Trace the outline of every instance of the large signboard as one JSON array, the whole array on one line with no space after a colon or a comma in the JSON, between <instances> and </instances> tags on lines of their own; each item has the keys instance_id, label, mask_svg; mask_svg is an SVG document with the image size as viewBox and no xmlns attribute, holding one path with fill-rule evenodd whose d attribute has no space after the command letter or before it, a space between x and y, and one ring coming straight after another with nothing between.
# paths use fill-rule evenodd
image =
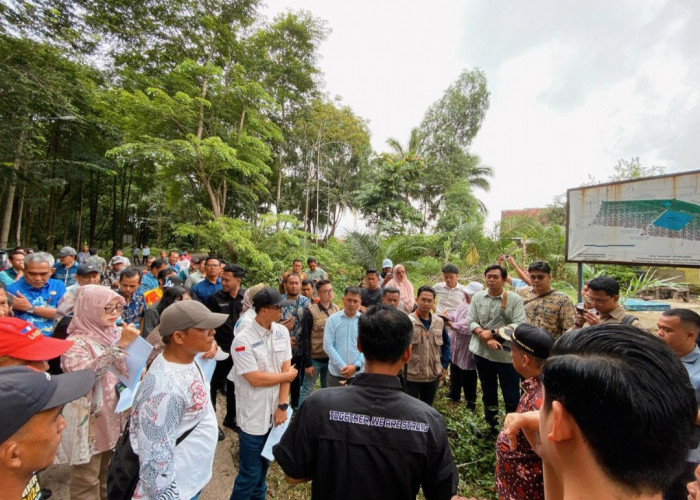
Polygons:
<instances>
[{"instance_id":1,"label":"large signboard","mask_svg":"<svg viewBox=\"0 0 700 500\"><path fill-rule=\"evenodd\" d=\"M700 267L700 171L689 172L572 189L567 191L567 231L566 260L572 262L590 262L689 267Z\"/></svg>"}]
</instances>

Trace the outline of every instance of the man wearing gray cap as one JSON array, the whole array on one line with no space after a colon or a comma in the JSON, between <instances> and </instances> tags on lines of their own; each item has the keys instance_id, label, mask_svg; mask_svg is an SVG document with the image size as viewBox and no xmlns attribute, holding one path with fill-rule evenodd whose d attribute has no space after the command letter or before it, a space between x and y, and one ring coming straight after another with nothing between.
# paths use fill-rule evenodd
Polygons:
<instances>
[{"instance_id":1,"label":"man wearing gray cap","mask_svg":"<svg viewBox=\"0 0 700 500\"><path fill-rule=\"evenodd\" d=\"M52 464L66 423L61 414L63 405L88 393L94 384L94 373L90 370L82 370L66 374L54 376L23 366L13 366L0 369L0 492L3 499L16 500L22 498L27 487L35 472Z\"/></svg>"},{"instance_id":2,"label":"man wearing gray cap","mask_svg":"<svg viewBox=\"0 0 700 500\"><path fill-rule=\"evenodd\" d=\"M63 282L66 288L76 283L76 276L79 265L76 259L77 253L75 249L69 246L65 246L60 249L58 256L59 264L56 265L52 278Z\"/></svg>"},{"instance_id":3,"label":"man wearing gray cap","mask_svg":"<svg viewBox=\"0 0 700 500\"><path fill-rule=\"evenodd\" d=\"M231 349L234 360L237 424L240 428L239 437L239 471L234 483L231 499L266 499L266 477L269 461L260 456L271 428L284 422L287 418L290 382L296 378L298 371L291 363L292 353L289 333L285 327L278 323L282 315L281 309L289 303L273 287L266 287L257 293L253 299L256 318L250 325L235 336Z\"/></svg>"},{"instance_id":4,"label":"man wearing gray cap","mask_svg":"<svg viewBox=\"0 0 700 500\"><path fill-rule=\"evenodd\" d=\"M165 346L163 353L156 357L142 381L134 400L130 434L131 447L139 457L139 482L133 497L142 499L173 498L190 499L195 498L211 478L214 455L218 438L217 420L209 395L209 383L195 361L196 354L210 350L214 342L214 330L226 321L228 315L212 313L198 301L188 300L174 303L163 311L158 328ZM177 444L177 439L186 436Z\"/></svg>"}]
</instances>

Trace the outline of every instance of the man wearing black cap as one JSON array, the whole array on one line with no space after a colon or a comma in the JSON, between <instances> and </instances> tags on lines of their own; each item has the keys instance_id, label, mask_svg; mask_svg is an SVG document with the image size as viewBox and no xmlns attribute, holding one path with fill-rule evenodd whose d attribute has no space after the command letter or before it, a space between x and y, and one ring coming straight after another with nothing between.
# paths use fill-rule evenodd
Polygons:
<instances>
[{"instance_id":1,"label":"man wearing black cap","mask_svg":"<svg viewBox=\"0 0 700 500\"><path fill-rule=\"evenodd\" d=\"M508 437L502 430L497 439L496 448L497 461L495 477L496 491L502 499L544 500L544 492L542 460L531 447L522 431L517 434L517 450L511 450ZM521 323L510 336L511 350L514 368L524 379L521 385L524 393L519 402L516 412L521 413L540 409L543 397L542 384L540 377L542 365L549 356L553 343L551 335L546 331L526 323Z\"/></svg>"},{"instance_id":2,"label":"man wearing black cap","mask_svg":"<svg viewBox=\"0 0 700 500\"><path fill-rule=\"evenodd\" d=\"M65 404L87 394L94 385L94 373L90 370L82 370L66 374L54 376L23 366L14 366L0 369L0 491L3 499L20 500L35 472L52 464L66 424L60 413Z\"/></svg>"},{"instance_id":3,"label":"man wearing black cap","mask_svg":"<svg viewBox=\"0 0 700 500\"><path fill-rule=\"evenodd\" d=\"M227 314L228 318L225 323L216 329L215 338L218 345L226 353L230 352L231 344L233 340L233 329L242 311L245 289L241 288L241 283L246 271L242 266L235 264L227 264L221 275L221 283L222 289L210 296L205 305L213 312ZM236 416L235 389L233 383L226 378L233 365L232 357L228 357L224 360L218 361L211 382L211 400L216 409L216 393L226 386L227 410L226 415L223 421L224 426L236 429Z\"/></svg>"},{"instance_id":4,"label":"man wearing black cap","mask_svg":"<svg viewBox=\"0 0 700 500\"><path fill-rule=\"evenodd\" d=\"M165 346L163 353L156 357L142 381L134 400L130 434L132 449L139 455L140 475L134 498L170 498L191 499L201 491L211 478L213 460L218 437L216 415L210 402L208 382L195 361L196 354L210 350L214 342L214 330L226 321L227 315L211 313L202 303L187 300L174 303L163 311L158 328ZM186 437L176 444L179 437L186 433Z\"/></svg>"},{"instance_id":5,"label":"man wearing black cap","mask_svg":"<svg viewBox=\"0 0 700 500\"><path fill-rule=\"evenodd\" d=\"M54 318L54 328L66 316L71 315L77 298L79 289L83 286L90 284L99 284L100 278L100 269L94 265L88 264L81 264L78 268L76 276L76 283L67 288L65 293L57 305L56 314Z\"/></svg>"},{"instance_id":6,"label":"man wearing black cap","mask_svg":"<svg viewBox=\"0 0 700 500\"><path fill-rule=\"evenodd\" d=\"M239 427L239 471L234 483L231 499L266 499L266 477L269 461L260 456L271 428L284 422L287 418L290 383L297 375L298 371L291 363L292 354L289 333L286 328L277 322L281 319L281 309L288 304L277 290L271 287L266 287L257 293L253 299L256 318L249 326L235 336L231 349L234 360L234 377L237 407L237 423Z\"/></svg>"}]
</instances>

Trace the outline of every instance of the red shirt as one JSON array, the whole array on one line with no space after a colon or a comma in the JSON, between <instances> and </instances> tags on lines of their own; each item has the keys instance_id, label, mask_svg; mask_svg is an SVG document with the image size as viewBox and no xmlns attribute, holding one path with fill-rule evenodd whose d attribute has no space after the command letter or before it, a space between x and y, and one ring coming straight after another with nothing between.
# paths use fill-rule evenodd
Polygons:
<instances>
[{"instance_id":1,"label":"red shirt","mask_svg":"<svg viewBox=\"0 0 700 500\"><path fill-rule=\"evenodd\" d=\"M495 475L495 487L500 499L507 500L521 499L536 500L544 500L543 468L541 459L531 447L522 430L517 433L517 450L511 450L508 439L503 431L499 434L496 444L496 453L497 459ZM521 382L524 393L521 398L516 413L522 413L529 411L539 410L543 401L543 391L540 377L536 376Z\"/></svg>"}]
</instances>

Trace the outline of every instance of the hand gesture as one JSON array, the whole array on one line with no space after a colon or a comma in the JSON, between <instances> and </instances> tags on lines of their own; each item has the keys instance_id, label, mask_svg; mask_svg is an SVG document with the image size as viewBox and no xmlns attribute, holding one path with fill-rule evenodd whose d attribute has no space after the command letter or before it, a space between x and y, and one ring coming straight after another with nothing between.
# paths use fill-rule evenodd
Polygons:
<instances>
[{"instance_id":1,"label":"hand gesture","mask_svg":"<svg viewBox=\"0 0 700 500\"><path fill-rule=\"evenodd\" d=\"M120 339L118 345L120 348L125 348L133 342L136 338L140 336L140 330L133 325L127 325L122 328Z\"/></svg>"},{"instance_id":2,"label":"hand gesture","mask_svg":"<svg viewBox=\"0 0 700 500\"><path fill-rule=\"evenodd\" d=\"M341 376L346 379L347 379L355 375L356 371L357 371L355 366L353 365L346 365L341 371Z\"/></svg>"},{"instance_id":3,"label":"hand gesture","mask_svg":"<svg viewBox=\"0 0 700 500\"><path fill-rule=\"evenodd\" d=\"M585 310L582 315L589 327L590 326L597 325L601 323L601 321L599 317L593 313L588 310Z\"/></svg>"},{"instance_id":4,"label":"hand gesture","mask_svg":"<svg viewBox=\"0 0 700 500\"><path fill-rule=\"evenodd\" d=\"M211 348L207 351L202 353L202 358L205 359L213 359L216 354L218 350L218 346L217 342L213 339Z\"/></svg>"},{"instance_id":5,"label":"hand gesture","mask_svg":"<svg viewBox=\"0 0 700 500\"><path fill-rule=\"evenodd\" d=\"M31 307L31 303L29 301L21 292L17 291L16 296L12 303L12 308L22 312L27 311Z\"/></svg>"},{"instance_id":6,"label":"hand gesture","mask_svg":"<svg viewBox=\"0 0 700 500\"><path fill-rule=\"evenodd\" d=\"M304 371L309 377L313 378L315 373L313 365L308 367L306 367Z\"/></svg>"},{"instance_id":7,"label":"hand gesture","mask_svg":"<svg viewBox=\"0 0 700 500\"><path fill-rule=\"evenodd\" d=\"M274 413L274 426L277 426L281 424L285 421L286 421L288 415L286 410L282 410L278 408L277 408Z\"/></svg>"},{"instance_id":8,"label":"hand gesture","mask_svg":"<svg viewBox=\"0 0 700 500\"><path fill-rule=\"evenodd\" d=\"M287 382L291 382L297 377L298 373L298 371L294 365L291 365L288 370L284 372L287 376Z\"/></svg>"},{"instance_id":9,"label":"hand gesture","mask_svg":"<svg viewBox=\"0 0 700 500\"><path fill-rule=\"evenodd\" d=\"M503 345L494 339L492 338L486 341L488 347L493 350L503 350Z\"/></svg>"}]
</instances>

